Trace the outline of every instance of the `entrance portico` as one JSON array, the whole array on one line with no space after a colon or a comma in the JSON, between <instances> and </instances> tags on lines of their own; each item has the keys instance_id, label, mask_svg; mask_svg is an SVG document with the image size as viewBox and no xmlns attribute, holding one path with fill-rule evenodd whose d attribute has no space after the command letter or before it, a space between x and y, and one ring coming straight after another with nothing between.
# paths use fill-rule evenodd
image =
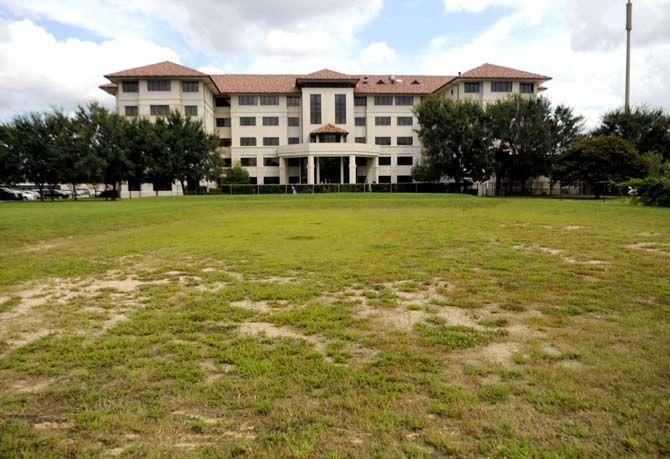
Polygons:
<instances>
[{"instance_id":1,"label":"entrance portico","mask_svg":"<svg viewBox=\"0 0 670 459\"><path fill-rule=\"evenodd\" d=\"M299 183L315 184L328 183L352 184L359 183L378 183L378 168L379 148L373 145L349 143L323 143L316 142L289 145L278 147L280 180L280 184Z\"/></svg>"}]
</instances>

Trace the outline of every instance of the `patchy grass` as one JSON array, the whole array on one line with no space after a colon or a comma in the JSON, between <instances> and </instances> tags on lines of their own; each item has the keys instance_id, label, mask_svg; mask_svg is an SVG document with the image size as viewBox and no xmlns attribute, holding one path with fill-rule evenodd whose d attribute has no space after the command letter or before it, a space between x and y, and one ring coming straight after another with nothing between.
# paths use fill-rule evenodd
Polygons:
<instances>
[{"instance_id":1,"label":"patchy grass","mask_svg":"<svg viewBox=\"0 0 670 459\"><path fill-rule=\"evenodd\" d=\"M483 198L431 195L344 195L151 198L113 202L0 203L0 455L4 457L61 456L294 456L301 457L430 456L670 456L670 260L664 248L670 244L670 213L664 209L635 207L619 201L602 202Z\"/></svg>"}]
</instances>

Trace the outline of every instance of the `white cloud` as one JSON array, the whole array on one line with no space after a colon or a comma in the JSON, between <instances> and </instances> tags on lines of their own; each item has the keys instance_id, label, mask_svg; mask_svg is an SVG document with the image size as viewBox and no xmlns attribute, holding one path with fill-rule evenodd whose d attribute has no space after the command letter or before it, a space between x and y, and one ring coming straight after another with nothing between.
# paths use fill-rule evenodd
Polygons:
<instances>
[{"instance_id":1,"label":"white cloud","mask_svg":"<svg viewBox=\"0 0 670 459\"><path fill-rule=\"evenodd\" d=\"M32 110L43 109L50 106L71 110L78 104L91 100L99 100L111 106L113 99L97 87L106 80L101 75L118 70L165 60L179 61L178 55L172 50L138 38L121 38L97 43L73 39L58 41L44 29L27 20L13 22L0 20L0 86L3 96L0 100L0 117Z\"/></svg>"},{"instance_id":2,"label":"white cloud","mask_svg":"<svg viewBox=\"0 0 670 459\"><path fill-rule=\"evenodd\" d=\"M360 55L363 61L370 64L379 64L385 62L394 60L396 56L396 51L390 47L389 47L387 43L382 41L370 44L369 46L360 51Z\"/></svg>"},{"instance_id":3,"label":"white cloud","mask_svg":"<svg viewBox=\"0 0 670 459\"><path fill-rule=\"evenodd\" d=\"M354 34L379 13L382 7L382 0L267 0L136 0L129 2L118 0L0 0L0 5L4 4L11 10L30 17L48 19L85 28L106 37L116 37L121 33L142 36L154 39L164 30L166 25L193 49L212 55L232 53L300 53L319 50L327 53L335 46L350 46L355 40Z\"/></svg>"}]
</instances>

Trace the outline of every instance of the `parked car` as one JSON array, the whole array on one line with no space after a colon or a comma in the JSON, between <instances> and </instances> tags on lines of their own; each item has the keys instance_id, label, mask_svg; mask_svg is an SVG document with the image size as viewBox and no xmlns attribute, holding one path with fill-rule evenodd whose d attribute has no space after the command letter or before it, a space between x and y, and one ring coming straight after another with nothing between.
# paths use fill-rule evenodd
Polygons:
<instances>
[{"instance_id":1,"label":"parked car","mask_svg":"<svg viewBox=\"0 0 670 459\"><path fill-rule=\"evenodd\" d=\"M117 199L119 195L118 191L112 190L103 190L97 194L97 197L102 198L112 198L116 197Z\"/></svg>"},{"instance_id":2,"label":"parked car","mask_svg":"<svg viewBox=\"0 0 670 459\"><path fill-rule=\"evenodd\" d=\"M22 198L19 194L15 193L9 189L4 187L0 187L0 200L22 200Z\"/></svg>"},{"instance_id":3,"label":"parked car","mask_svg":"<svg viewBox=\"0 0 670 459\"><path fill-rule=\"evenodd\" d=\"M36 200L37 198L35 195L25 190L7 187L0 187L3 192L4 199L19 200ZM12 197L8 197L11 195Z\"/></svg>"}]
</instances>

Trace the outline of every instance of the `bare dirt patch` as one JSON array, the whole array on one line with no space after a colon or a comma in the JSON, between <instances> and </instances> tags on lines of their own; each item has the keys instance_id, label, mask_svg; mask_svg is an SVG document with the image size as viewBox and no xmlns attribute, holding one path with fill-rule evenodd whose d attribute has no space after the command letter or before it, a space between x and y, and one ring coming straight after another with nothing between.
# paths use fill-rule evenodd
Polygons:
<instances>
[{"instance_id":1,"label":"bare dirt patch","mask_svg":"<svg viewBox=\"0 0 670 459\"><path fill-rule=\"evenodd\" d=\"M538 244L533 244L531 245L517 245L513 246L514 249L529 253L529 252L538 251L554 256L560 257L562 261L568 264L592 265L609 265L609 262L601 260L579 260L572 256L564 255L564 250L542 246Z\"/></svg>"},{"instance_id":2,"label":"bare dirt patch","mask_svg":"<svg viewBox=\"0 0 670 459\"><path fill-rule=\"evenodd\" d=\"M670 244L661 243L645 242L638 243L632 244L626 246L627 249L642 251L659 255L670 256Z\"/></svg>"},{"instance_id":3,"label":"bare dirt patch","mask_svg":"<svg viewBox=\"0 0 670 459\"><path fill-rule=\"evenodd\" d=\"M325 354L327 343L312 336L304 335L296 332L286 327L278 327L270 323L264 322L243 322L239 329L240 333L253 336L260 335L264 335L270 338L290 338L303 340L313 345L316 350Z\"/></svg>"}]
</instances>

